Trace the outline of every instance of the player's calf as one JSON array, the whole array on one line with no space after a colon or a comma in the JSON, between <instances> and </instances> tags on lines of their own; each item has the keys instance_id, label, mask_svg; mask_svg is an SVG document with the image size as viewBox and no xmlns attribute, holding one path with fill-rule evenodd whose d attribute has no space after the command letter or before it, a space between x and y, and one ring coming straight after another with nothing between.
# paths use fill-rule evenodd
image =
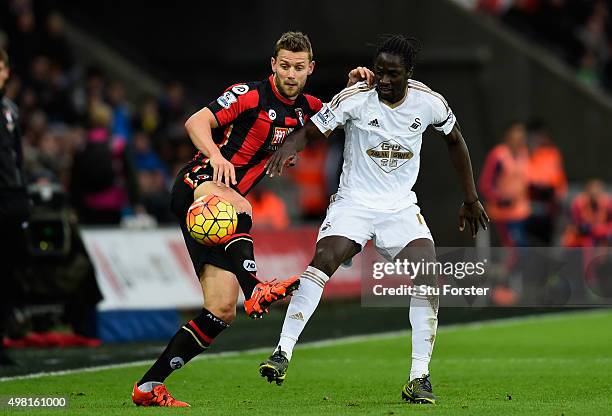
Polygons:
<instances>
[{"instance_id":1,"label":"player's calf","mask_svg":"<svg viewBox=\"0 0 612 416\"><path fill-rule=\"evenodd\" d=\"M192 359L207 349L217 336L230 325L206 309L203 308L201 313L183 325L177 332L170 341L168 345L157 360L143 376L137 384L137 388L149 383L162 384L173 371L178 370L183 367Z\"/></svg>"}]
</instances>

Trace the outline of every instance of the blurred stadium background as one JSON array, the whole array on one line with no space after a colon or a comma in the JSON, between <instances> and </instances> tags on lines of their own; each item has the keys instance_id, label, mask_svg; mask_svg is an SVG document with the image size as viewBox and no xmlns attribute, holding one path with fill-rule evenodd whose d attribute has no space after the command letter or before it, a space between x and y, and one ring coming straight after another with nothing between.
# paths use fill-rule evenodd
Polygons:
<instances>
[{"instance_id":1,"label":"blurred stadium background","mask_svg":"<svg viewBox=\"0 0 612 416\"><path fill-rule=\"evenodd\" d=\"M419 38L424 45L414 77L443 94L460 120L484 200L503 164L489 154L497 145L516 139L529 154L517 177L532 211L519 218L499 216L498 221L532 224L525 241L508 241L500 230L480 235L476 245L590 246L609 247L612 234L612 205L605 189L612 179L610 164L612 119L612 26L610 2L591 0L455 0L305 2L288 4L280 1L210 3L190 1L177 4L109 0L101 2L0 0L0 46L9 52L12 72L4 93L20 107L25 167L34 208L30 222L27 265L19 273L6 347L18 366L0 366L0 377L156 357L181 321L180 314L200 305L199 289L168 205L169 190L175 173L195 151L183 127L186 119L233 83L266 78L274 42L286 29L302 30L311 37L317 66L305 90L327 101L344 86L347 72L356 65L370 65L378 34L403 33ZM339 133L331 141L313 144L302 154L298 166L279 180L265 179L250 196L254 208L256 253L262 275L283 276L301 271L310 260L317 229L338 183L344 137ZM409 328L407 309L360 308L359 285L361 270L358 265L335 276L326 289L326 301L303 335L305 341ZM475 245L467 235L457 232L456 212L462 199L443 141L430 132L424 138L421 174L415 190L438 246L458 247ZM260 323L240 319L215 345L215 351L274 345L284 314L281 307ZM503 285L491 308L441 310L440 324L549 312L552 308L511 308L521 294ZM98 191L116 196L109 205L92 198L85 185L94 183ZM492 176L482 175L488 156L492 157Z\"/></svg>"}]
</instances>

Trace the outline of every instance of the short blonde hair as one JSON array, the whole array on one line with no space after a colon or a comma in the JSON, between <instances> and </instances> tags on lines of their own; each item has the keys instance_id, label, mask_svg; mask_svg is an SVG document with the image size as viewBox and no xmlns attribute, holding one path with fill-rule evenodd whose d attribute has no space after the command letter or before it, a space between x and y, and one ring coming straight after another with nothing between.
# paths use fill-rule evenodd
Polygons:
<instances>
[{"instance_id":1,"label":"short blonde hair","mask_svg":"<svg viewBox=\"0 0 612 416\"><path fill-rule=\"evenodd\" d=\"M278 54L281 49L287 50L293 52L307 52L310 61L313 61L313 56L312 47L309 39L307 35L301 32L289 31L284 33L283 33L276 43L275 48L274 54L274 58L278 58Z\"/></svg>"}]
</instances>

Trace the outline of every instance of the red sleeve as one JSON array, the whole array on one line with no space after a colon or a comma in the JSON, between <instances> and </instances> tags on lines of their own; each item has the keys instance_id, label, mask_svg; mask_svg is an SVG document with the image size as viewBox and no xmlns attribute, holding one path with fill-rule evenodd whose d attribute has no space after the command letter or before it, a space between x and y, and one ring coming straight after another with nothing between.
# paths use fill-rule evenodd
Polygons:
<instances>
[{"instance_id":1,"label":"red sleeve","mask_svg":"<svg viewBox=\"0 0 612 416\"><path fill-rule=\"evenodd\" d=\"M319 98L306 94L305 93L305 97L311 110L314 112L312 113L317 113L322 107L322 102Z\"/></svg>"},{"instance_id":2,"label":"red sleeve","mask_svg":"<svg viewBox=\"0 0 612 416\"><path fill-rule=\"evenodd\" d=\"M241 114L247 111L258 107L259 103L259 94L257 89L246 84L236 84L226 89L223 94L213 101L207 106L214 115L219 126L223 126L231 123Z\"/></svg>"}]
</instances>

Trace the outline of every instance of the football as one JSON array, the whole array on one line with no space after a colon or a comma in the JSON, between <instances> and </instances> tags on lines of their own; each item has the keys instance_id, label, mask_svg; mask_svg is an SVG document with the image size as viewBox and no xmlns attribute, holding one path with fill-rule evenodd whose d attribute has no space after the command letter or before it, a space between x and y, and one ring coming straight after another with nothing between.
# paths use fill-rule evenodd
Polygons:
<instances>
[{"instance_id":1,"label":"football","mask_svg":"<svg viewBox=\"0 0 612 416\"><path fill-rule=\"evenodd\" d=\"M215 195L207 195L199 198L191 205L188 211L186 219L186 224L190 234L197 242L209 246L221 244L227 240L235 231L237 223L237 216L234 207L227 201Z\"/></svg>"}]
</instances>

